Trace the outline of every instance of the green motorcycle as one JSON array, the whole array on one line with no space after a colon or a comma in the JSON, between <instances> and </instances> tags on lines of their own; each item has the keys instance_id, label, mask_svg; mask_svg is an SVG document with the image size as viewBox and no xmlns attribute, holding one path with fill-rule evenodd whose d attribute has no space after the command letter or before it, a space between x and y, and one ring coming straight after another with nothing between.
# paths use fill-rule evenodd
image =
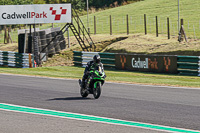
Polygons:
<instances>
[{"instance_id":1,"label":"green motorcycle","mask_svg":"<svg viewBox=\"0 0 200 133\"><path fill-rule=\"evenodd\" d=\"M99 98L101 94L101 89L103 88L101 88L103 85L105 81L106 76L105 73L100 66L96 66L95 68L89 71L89 75L86 81L84 82L86 82L85 85L87 87L83 88L81 87L81 83L82 83L81 79L79 79L79 83L81 90L80 88L80 93L82 97L86 97L90 94L93 94L94 98L97 99Z\"/></svg>"}]
</instances>

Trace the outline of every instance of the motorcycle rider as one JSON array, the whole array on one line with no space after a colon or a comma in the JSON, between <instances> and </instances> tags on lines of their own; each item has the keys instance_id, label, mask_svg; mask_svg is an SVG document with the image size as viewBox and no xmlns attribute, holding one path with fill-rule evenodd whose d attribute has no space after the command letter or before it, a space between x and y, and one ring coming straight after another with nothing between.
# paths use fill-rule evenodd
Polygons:
<instances>
[{"instance_id":1,"label":"motorcycle rider","mask_svg":"<svg viewBox=\"0 0 200 133\"><path fill-rule=\"evenodd\" d=\"M89 74L90 70L91 70L95 68L95 66L100 65L100 66L102 70L102 73L104 71L103 64L101 62L100 56L98 55L94 55L93 60L88 62L85 69L84 74L82 78L82 82L81 87L84 88L85 88L85 81L88 77L90 73Z\"/></svg>"}]
</instances>

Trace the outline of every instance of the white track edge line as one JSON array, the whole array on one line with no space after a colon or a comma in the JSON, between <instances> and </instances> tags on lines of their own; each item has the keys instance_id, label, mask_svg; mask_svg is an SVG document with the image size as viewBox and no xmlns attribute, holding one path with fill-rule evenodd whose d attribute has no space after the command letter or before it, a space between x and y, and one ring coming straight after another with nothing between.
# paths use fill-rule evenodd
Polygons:
<instances>
[{"instance_id":1,"label":"white track edge line","mask_svg":"<svg viewBox=\"0 0 200 133\"><path fill-rule=\"evenodd\" d=\"M169 128L179 129L182 130L186 130L196 132L198 131L199 132L198 130L194 130L182 128L178 128L169 126L165 126L156 124L147 123L141 122L131 121L119 119L104 117L99 116L91 115L76 113L69 112L59 111L47 109L38 108L25 106L10 104L4 103L0 103L1 104L9 105L11 106L22 107L26 108L35 109L47 111L50 111L62 113L66 113L78 115L93 117L100 118L108 119L113 120L117 120L126 122L130 122L143 124L157 126ZM40 114L41 115L50 116L58 117L63 118L73 119L78 120L89 121L103 123L111 124L116 125L120 125L134 127L142 128L146 129L157 130L159 129L154 129L150 128L142 127L127 125L113 123L103 122L91 120L85 120L77 118L71 118L59 116L49 115L44 114ZM13 111L4 109L0 109L0 110L4 110L14 112L21 112L23 111ZM31 114L35 114L40 115L38 114L36 113L23 112L23 113ZM167 132L173 132L171 131L161 130ZM159 131L161 131L160 129Z\"/></svg>"},{"instance_id":2,"label":"white track edge line","mask_svg":"<svg viewBox=\"0 0 200 133\"><path fill-rule=\"evenodd\" d=\"M188 87L189 88L185 87L180 87L168 86L152 85L138 84L122 83L112 82L109 81L105 83L114 84L124 85L133 86L144 86L149 87L164 88L168 88L179 89L194 90L200 90L200 88L196 88ZM58 78L48 77L44 77L36 75L37 76L27 75L22 75L14 74L0 73L0 75L4 75L15 76L27 77L36 78L48 79L59 80L67 80L74 81L78 81L78 79L64 78Z\"/></svg>"}]
</instances>

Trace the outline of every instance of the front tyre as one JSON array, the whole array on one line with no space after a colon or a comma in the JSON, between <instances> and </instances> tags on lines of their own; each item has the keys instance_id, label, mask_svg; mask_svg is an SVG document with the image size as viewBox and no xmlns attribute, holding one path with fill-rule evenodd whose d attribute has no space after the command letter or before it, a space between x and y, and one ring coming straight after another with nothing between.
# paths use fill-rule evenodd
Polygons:
<instances>
[{"instance_id":1,"label":"front tyre","mask_svg":"<svg viewBox=\"0 0 200 133\"><path fill-rule=\"evenodd\" d=\"M81 87L80 92L81 96L84 98L88 96L88 94L86 90L87 89L85 89Z\"/></svg>"},{"instance_id":2,"label":"front tyre","mask_svg":"<svg viewBox=\"0 0 200 133\"><path fill-rule=\"evenodd\" d=\"M93 88L93 95L95 99L98 99L100 97L101 93L101 83L99 81L96 86L96 87Z\"/></svg>"}]
</instances>

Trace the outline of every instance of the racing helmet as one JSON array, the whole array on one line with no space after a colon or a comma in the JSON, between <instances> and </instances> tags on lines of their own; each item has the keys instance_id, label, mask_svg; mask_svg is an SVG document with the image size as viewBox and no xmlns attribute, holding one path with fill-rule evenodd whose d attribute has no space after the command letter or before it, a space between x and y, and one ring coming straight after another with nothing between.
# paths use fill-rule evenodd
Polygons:
<instances>
[{"instance_id":1,"label":"racing helmet","mask_svg":"<svg viewBox=\"0 0 200 133\"><path fill-rule=\"evenodd\" d=\"M98 55L94 55L93 59L94 63L100 63L101 61L100 56Z\"/></svg>"}]
</instances>

